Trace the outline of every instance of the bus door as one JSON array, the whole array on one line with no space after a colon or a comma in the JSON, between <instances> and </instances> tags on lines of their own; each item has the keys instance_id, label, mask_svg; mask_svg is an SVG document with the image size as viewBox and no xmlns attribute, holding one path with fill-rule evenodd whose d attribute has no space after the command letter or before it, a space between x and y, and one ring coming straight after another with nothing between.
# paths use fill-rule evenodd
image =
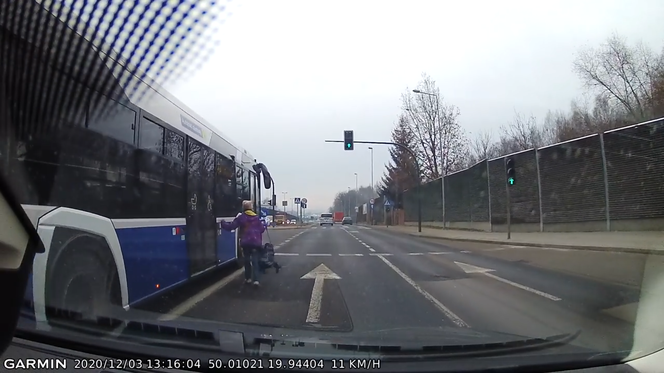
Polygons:
<instances>
[{"instance_id":1,"label":"bus door","mask_svg":"<svg viewBox=\"0 0 664 373\"><path fill-rule=\"evenodd\" d=\"M210 227L208 208L208 202L207 198L210 194L206 184L207 179L206 175L207 171L205 164L208 160L208 152L204 151L205 147L193 139L188 138L187 145L188 152L187 169L187 201L186 232L188 256L190 261L190 274L194 275L208 268L215 263L215 252L210 256L206 242L208 239ZM213 223L212 230L216 235L216 229Z\"/></svg>"},{"instance_id":2,"label":"bus door","mask_svg":"<svg viewBox=\"0 0 664 373\"><path fill-rule=\"evenodd\" d=\"M205 265L205 269L209 268L217 263L217 249L216 251L218 230L214 210L215 180L215 152L204 146L203 155L202 187L201 194L204 200L201 225L203 242L202 240Z\"/></svg>"}]
</instances>

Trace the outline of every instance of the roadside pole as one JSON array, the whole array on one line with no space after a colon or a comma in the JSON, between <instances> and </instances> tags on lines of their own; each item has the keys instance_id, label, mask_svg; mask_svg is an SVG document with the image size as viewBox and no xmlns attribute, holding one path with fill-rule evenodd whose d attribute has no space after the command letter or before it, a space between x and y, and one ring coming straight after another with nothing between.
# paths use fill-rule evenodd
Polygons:
<instances>
[{"instance_id":1,"label":"roadside pole","mask_svg":"<svg viewBox=\"0 0 664 373\"><path fill-rule=\"evenodd\" d=\"M412 157L416 167L417 171L418 199L418 232L421 233L422 231L422 193L421 189L422 185L421 169L415 153L414 151L407 147L402 144L392 142L376 141L353 141L350 143L370 144L381 145L385 145L396 146L408 152ZM344 143L347 141L341 140L325 140L325 142L330 143ZM351 135L352 138L352 130Z\"/></svg>"}]
</instances>

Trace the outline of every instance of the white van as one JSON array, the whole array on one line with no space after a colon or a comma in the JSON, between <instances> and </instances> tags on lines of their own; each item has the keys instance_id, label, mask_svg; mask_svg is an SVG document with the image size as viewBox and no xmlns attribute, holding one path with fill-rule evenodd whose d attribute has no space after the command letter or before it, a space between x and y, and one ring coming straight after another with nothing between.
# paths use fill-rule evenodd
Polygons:
<instances>
[{"instance_id":1,"label":"white van","mask_svg":"<svg viewBox=\"0 0 664 373\"><path fill-rule=\"evenodd\" d=\"M327 225L334 226L333 215L332 213L323 213L322 215L321 213L319 220L320 226Z\"/></svg>"}]
</instances>

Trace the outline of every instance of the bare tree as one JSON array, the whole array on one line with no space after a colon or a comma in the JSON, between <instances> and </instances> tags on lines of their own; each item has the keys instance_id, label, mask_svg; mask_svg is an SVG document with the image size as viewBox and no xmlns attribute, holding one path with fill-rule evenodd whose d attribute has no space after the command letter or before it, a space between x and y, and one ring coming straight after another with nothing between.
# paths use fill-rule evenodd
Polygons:
<instances>
[{"instance_id":1,"label":"bare tree","mask_svg":"<svg viewBox=\"0 0 664 373\"><path fill-rule=\"evenodd\" d=\"M408 88L402 96L402 107L411 127L418 149L418 156L425 179L432 180L457 168L462 164L466 154L467 140L458 122L459 110L455 105L445 103L435 82L428 75L423 73L422 78L416 89L424 93L413 94Z\"/></svg>"},{"instance_id":2,"label":"bare tree","mask_svg":"<svg viewBox=\"0 0 664 373\"><path fill-rule=\"evenodd\" d=\"M471 155L475 158L474 163L493 157L492 151L494 150L493 143L493 135L491 131L481 131L474 137L470 143L470 147Z\"/></svg>"},{"instance_id":3,"label":"bare tree","mask_svg":"<svg viewBox=\"0 0 664 373\"><path fill-rule=\"evenodd\" d=\"M651 104L654 100L657 79L664 67L663 57L655 55L651 50L640 43L633 47L628 46L622 38L614 35L598 48L586 48L580 52L574 63L574 69L586 87L606 95L606 100L618 102L633 122L652 118Z\"/></svg>"},{"instance_id":4,"label":"bare tree","mask_svg":"<svg viewBox=\"0 0 664 373\"><path fill-rule=\"evenodd\" d=\"M505 147L510 148L504 150L519 151L542 146L544 143L541 129L538 125L535 116L526 117L515 111L515 116L513 121L501 127L501 141Z\"/></svg>"}]
</instances>

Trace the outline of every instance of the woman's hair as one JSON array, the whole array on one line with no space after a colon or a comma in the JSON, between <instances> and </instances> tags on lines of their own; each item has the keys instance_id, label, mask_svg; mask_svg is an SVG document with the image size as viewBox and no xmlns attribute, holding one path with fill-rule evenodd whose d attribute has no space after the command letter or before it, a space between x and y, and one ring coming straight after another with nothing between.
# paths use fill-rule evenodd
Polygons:
<instances>
[{"instance_id":1,"label":"woman's hair","mask_svg":"<svg viewBox=\"0 0 664 373\"><path fill-rule=\"evenodd\" d=\"M244 200L242 203L242 209L245 210L249 210L253 209L253 202L250 200Z\"/></svg>"}]
</instances>

